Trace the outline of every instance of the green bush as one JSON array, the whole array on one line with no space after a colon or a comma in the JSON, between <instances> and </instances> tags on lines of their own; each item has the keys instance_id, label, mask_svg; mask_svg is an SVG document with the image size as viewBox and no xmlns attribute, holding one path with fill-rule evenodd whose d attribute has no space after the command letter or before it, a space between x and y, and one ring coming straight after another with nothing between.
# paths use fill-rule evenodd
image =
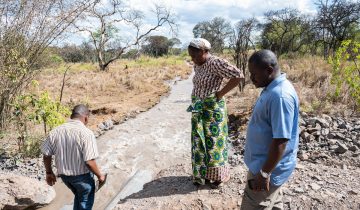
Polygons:
<instances>
[{"instance_id":1,"label":"green bush","mask_svg":"<svg viewBox=\"0 0 360 210\"><path fill-rule=\"evenodd\" d=\"M14 103L12 104L13 110L13 121L16 126L18 136L17 140L19 153L20 151L26 156L36 156L40 154L40 145L43 138L50 130L59 125L65 122L66 117L70 114L70 109L62 105L58 102L52 99L47 91L44 91L37 95L33 93L29 94L25 94L18 96ZM29 128L31 124L42 124L44 132L43 135L37 136L33 134L31 136L29 133Z\"/></svg>"},{"instance_id":2,"label":"green bush","mask_svg":"<svg viewBox=\"0 0 360 210\"><path fill-rule=\"evenodd\" d=\"M180 57L184 58L188 58L189 56L188 51L187 50L183 50L180 55Z\"/></svg>"},{"instance_id":3,"label":"green bush","mask_svg":"<svg viewBox=\"0 0 360 210\"><path fill-rule=\"evenodd\" d=\"M50 59L52 63L57 64L61 64L63 61L64 63L64 61L61 56L54 54L50 56Z\"/></svg>"},{"instance_id":4,"label":"green bush","mask_svg":"<svg viewBox=\"0 0 360 210\"><path fill-rule=\"evenodd\" d=\"M340 97L348 92L353 100L354 104L354 109L359 109L360 101L360 62L359 64L360 58L360 43L356 41L352 40L347 40L342 42L341 46L336 52L334 56L329 60L332 67L332 77L331 81L336 87L335 94L334 92L335 97Z\"/></svg>"}]
</instances>

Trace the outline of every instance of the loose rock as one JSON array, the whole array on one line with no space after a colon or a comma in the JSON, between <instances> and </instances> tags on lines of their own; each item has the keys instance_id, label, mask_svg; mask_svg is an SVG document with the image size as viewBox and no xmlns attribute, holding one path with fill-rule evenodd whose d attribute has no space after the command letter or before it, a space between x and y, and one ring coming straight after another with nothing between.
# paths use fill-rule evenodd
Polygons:
<instances>
[{"instance_id":1,"label":"loose rock","mask_svg":"<svg viewBox=\"0 0 360 210\"><path fill-rule=\"evenodd\" d=\"M322 188L321 187L321 186L315 183L311 183L313 184L310 184L311 188L316 191L317 191Z\"/></svg>"},{"instance_id":2,"label":"loose rock","mask_svg":"<svg viewBox=\"0 0 360 210\"><path fill-rule=\"evenodd\" d=\"M348 149L346 145L338 142L338 146L335 150L336 153L342 154L346 152L347 150L348 152Z\"/></svg>"},{"instance_id":3,"label":"loose rock","mask_svg":"<svg viewBox=\"0 0 360 210\"><path fill-rule=\"evenodd\" d=\"M40 181L26 177L8 173L3 173L5 174L0 174L0 209L16 209L37 208L48 204L54 199L56 194L54 189L46 184L44 181Z\"/></svg>"}]
</instances>

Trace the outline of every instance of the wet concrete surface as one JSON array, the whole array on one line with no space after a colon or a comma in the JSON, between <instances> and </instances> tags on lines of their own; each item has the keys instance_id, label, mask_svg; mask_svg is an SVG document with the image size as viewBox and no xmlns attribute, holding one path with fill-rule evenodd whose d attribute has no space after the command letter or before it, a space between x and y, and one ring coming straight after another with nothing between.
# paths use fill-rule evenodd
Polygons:
<instances>
[{"instance_id":1,"label":"wet concrete surface","mask_svg":"<svg viewBox=\"0 0 360 210\"><path fill-rule=\"evenodd\" d=\"M108 180L104 187L99 190L96 194L94 209L105 209L113 201L115 197L122 193L131 187L126 183L139 171L146 171L147 176L144 176L144 180L141 180L141 175L136 177L137 181L135 185L149 180L149 174L155 174L159 171L167 167L184 161L184 159L190 161L190 113L185 112L191 101L190 98L192 87L192 76L188 79L183 81L179 81L174 84L168 97L164 98L160 103L148 111L139 115L135 118L116 126L113 130L109 131L98 139L98 144L100 157L97 162L103 172L108 174ZM44 208L45 210L64 209L71 209L73 194L59 181L55 187L57 193L57 197L52 204Z\"/></svg>"}]
</instances>

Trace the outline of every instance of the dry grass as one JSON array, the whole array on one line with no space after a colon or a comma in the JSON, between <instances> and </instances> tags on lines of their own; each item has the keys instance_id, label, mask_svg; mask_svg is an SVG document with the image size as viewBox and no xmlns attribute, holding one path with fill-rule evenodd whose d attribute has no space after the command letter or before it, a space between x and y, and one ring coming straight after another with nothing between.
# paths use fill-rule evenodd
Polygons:
<instances>
[{"instance_id":1,"label":"dry grass","mask_svg":"<svg viewBox=\"0 0 360 210\"><path fill-rule=\"evenodd\" d=\"M99 71L96 64L88 63L63 64L54 68L45 69L36 79L39 83L39 87L32 87L25 91L34 93L44 91L49 91L51 96L58 101L63 78L63 74L68 67L70 68L67 74L62 103L70 107L80 103L87 104L93 112L89 124L91 129L96 130L98 124L106 120L111 119L116 122L120 122L129 117L132 117L139 113L147 110L155 105L159 102L161 97L167 94L170 88L167 82L176 78L184 79L188 77L192 70L186 63L187 57L177 56L157 58L142 57L137 60L132 60L122 59L110 66L108 71L104 72ZM9 153L17 153L17 140L18 134L13 124L8 129L0 134L0 143L1 147L0 154L5 151ZM34 125L31 123L29 132L34 136L43 134L41 125Z\"/></svg>"},{"instance_id":2,"label":"dry grass","mask_svg":"<svg viewBox=\"0 0 360 210\"><path fill-rule=\"evenodd\" d=\"M331 84L331 66L321 57L309 56L295 59L284 59L280 60L282 70L287 73L288 77L293 83L296 89L300 99L301 110L307 112L318 114L325 113L325 114L344 115L348 115L353 114L352 103L349 94L345 94L340 98L334 98L335 86Z\"/></svg>"},{"instance_id":3,"label":"dry grass","mask_svg":"<svg viewBox=\"0 0 360 210\"><path fill-rule=\"evenodd\" d=\"M323 103L321 107L317 105L319 101L326 103L326 102L331 92L331 86L330 82L331 74L331 68L329 64L320 57L313 56L315 57L307 57L292 59L284 59L280 60L280 65L283 72L287 73L288 79L293 82L298 94L300 100L301 110L309 112L320 112L329 113L330 110Z\"/></svg>"},{"instance_id":4,"label":"dry grass","mask_svg":"<svg viewBox=\"0 0 360 210\"><path fill-rule=\"evenodd\" d=\"M71 65L64 91L63 104L70 106L80 103L84 103L89 105L93 112L93 116L90 122L90 127L95 129L98 124L108 119L112 119L119 122L129 116L134 116L139 113L147 110L159 102L161 97L169 91L169 87L165 82L176 77L186 78L190 74L192 69L185 63L186 57L177 57L174 56L155 59L147 57L141 57L138 61L130 60L121 60L111 66L107 72L98 72L96 64L86 63ZM334 89L330 83L331 73L331 66L320 57L309 57L280 59L281 68L283 72L287 73L288 79L292 81L296 89L300 99L302 111L316 113L324 113L345 115L349 115L349 100L346 95L340 100L335 101L332 96ZM244 126L259 95L261 90L254 87L248 79L244 92L240 92L237 88L227 95L227 102L230 113L240 117ZM66 64L57 68L45 70L37 79L40 85L38 90L47 90L51 92L52 96L58 97L59 96L63 73L66 68ZM16 139L14 135L12 139Z\"/></svg>"},{"instance_id":5,"label":"dry grass","mask_svg":"<svg viewBox=\"0 0 360 210\"><path fill-rule=\"evenodd\" d=\"M280 64L282 71L286 73L288 78L293 84L298 94L300 101L300 107L301 111L317 114L326 113L324 114L345 115L353 114L351 105L351 101L348 95L343 95L343 97L339 99L335 99L333 95L335 87L331 83L331 67L322 57L310 56L306 56L304 57L291 59L287 58L279 59ZM247 83L244 92L240 93L237 89L231 92L229 98L229 113L231 113L239 116L250 113L252 107L255 103L258 96L259 96L260 90L255 88L247 78Z\"/></svg>"},{"instance_id":6,"label":"dry grass","mask_svg":"<svg viewBox=\"0 0 360 210\"><path fill-rule=\"evenodd\" d=\"M69 80L66 82L63 99L63 103L72 106L76 104L83 103L88 104L93 111L93 115L90 127L94 128L101 122L110 118L116 121L122 121L125 117L147 110L159 102L160 98L169 91L169 87L166 82L177 77L186 78L191 72L191 68L186 65L185 61L182 57L156 58L143 57L136 61L132 60L121 60L110 66L109 70L105 72L98 71L95 64L76 64L71 67L68 76ZM66 67L61 67L57 69L48 69L36 79L40 82L40 90L48 90L55 96L59 96L62 79L62 73Z\"/></svg>"}]
</instances>

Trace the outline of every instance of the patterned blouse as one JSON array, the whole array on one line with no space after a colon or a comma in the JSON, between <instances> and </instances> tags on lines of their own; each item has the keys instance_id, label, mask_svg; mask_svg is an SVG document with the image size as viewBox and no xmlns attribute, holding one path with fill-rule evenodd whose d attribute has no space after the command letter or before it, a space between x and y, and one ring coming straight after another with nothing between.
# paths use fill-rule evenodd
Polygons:
<instances>
[{"instance_id":1,"label":"patterned blouse","mask_svg":"<svg viewBox=\"0 0 360 210\"><path fill-rule=\"evenodd\" d=\"M219 91L221 85L224 78L230 79L233 78L244 78L243 73L236 67L230 64L224 59L211 55L207 59L205 63L199 66L194 64L194 68L195 74L193 80L193 88L192 95L203 99L215 92Z\"/></svg>"}]
</instances>

